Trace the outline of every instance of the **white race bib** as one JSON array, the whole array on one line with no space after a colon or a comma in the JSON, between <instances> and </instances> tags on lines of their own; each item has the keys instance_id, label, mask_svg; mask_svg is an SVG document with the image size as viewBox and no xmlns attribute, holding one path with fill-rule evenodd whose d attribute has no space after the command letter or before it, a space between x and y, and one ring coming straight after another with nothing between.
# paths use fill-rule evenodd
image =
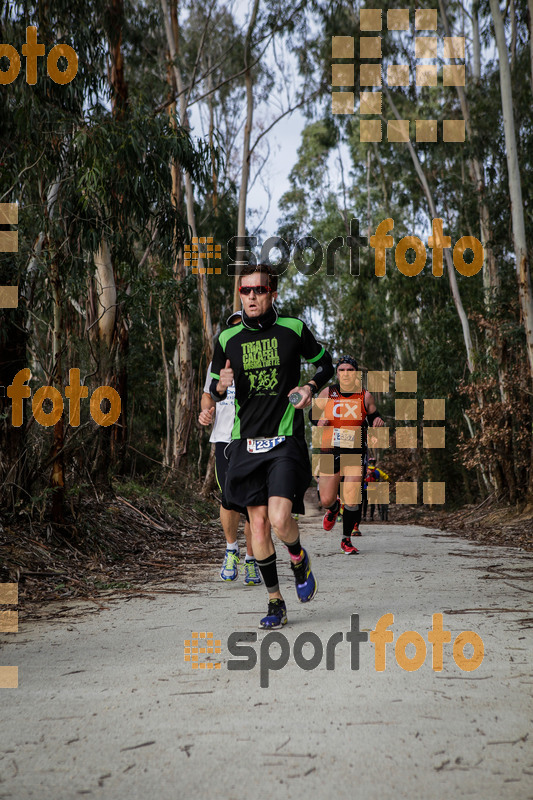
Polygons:
<instances>
[{"instance_id":1,"label":"white race bib","mask_svg":"<svg viewBox=\"0 0 533 800\"><path fill-rule=\"evenodd\" d=\"M247 451L250 453L260 453L269 451L284 441L285 441L285 436L276 436L278 437L266 438L258 438L254 439L250 438L247 439Z\"/></svg>"},{"instance_id":2,"label":"white race bib","mask_svg":"<svg viewBox=\"0 0 533 800\"><path fill-rule=\"evenodd\" d=\"M333 446L351 449L361 448L361 428L334 428L333 437Z\"/></svg>"}]
</instances>

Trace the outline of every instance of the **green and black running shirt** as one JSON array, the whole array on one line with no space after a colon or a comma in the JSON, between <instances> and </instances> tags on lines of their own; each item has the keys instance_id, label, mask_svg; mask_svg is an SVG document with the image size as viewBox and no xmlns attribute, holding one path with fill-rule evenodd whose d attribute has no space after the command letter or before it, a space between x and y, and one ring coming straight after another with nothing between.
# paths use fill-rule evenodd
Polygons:
<instances>
[{"instance_id":1,"label":"green and black running shirt","mask_svg":"<svg viewBox=\"0 0 533 800\"><path fill-rule=\"evenodd\" d=\"M251 329L241 323L225 330L220 334L213 356L211 377L218 380L228 358L234 372L235 386L235 420L232 432L232 439L284 436L304 436L303 412L296 411L288 399L288 392L300 384L301 357L312 364L322 358L325 350L316 340L303 321L294 317L278 316L274 324L264 329Z\"/></svg>"}]
</instances>

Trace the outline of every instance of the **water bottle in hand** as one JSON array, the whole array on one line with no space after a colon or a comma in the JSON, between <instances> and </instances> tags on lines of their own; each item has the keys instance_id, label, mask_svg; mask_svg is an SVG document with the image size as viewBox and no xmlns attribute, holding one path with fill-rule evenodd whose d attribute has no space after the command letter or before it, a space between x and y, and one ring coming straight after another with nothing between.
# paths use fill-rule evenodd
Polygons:
<instances>
[{"instance_id":1,"label":"water bottle in hand","mask_svg":"<svg viewBox=\"0 0 533 800\"><path fill-rule=\"evenodd\" d=\"M302 395L298 392L294 392L289 395L289 402L294 405L297 405L302 399Z\"/></svg>"}]
</instances>

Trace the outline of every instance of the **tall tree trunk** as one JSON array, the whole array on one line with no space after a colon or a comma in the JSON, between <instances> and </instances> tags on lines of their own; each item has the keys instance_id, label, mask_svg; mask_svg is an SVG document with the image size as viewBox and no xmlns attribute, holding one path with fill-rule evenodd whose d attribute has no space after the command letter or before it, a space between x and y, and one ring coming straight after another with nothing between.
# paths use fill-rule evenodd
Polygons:
<instances>
[{"instance_id":1,"label":"tall tree trunk","mask_svg":"<svg viewBox=\"0 0 533 800\"><path fill-rule=\"evenodd\" d=\"M473 157L469 161L469 169L472 181L475 187L478 204L481 238L485 253L485 266L483 274L486 305L497 296L500 286L498 267L492 247L492 236L490 214L485 195L485 180L483 163L477 158ZM457 86L456 88L468 136L472 138L472 130L469 107L464 86ZM449 38L451 34L447 13L445 0L439 0L441 15L446 34ZM474 50L476 45L474 36ZM473 16L477 20L477 14Z\"/></svg>"},{"instance_id":2,"label":"tall tree trunk","mask_svg":"<svg viewBox=\"0 0 533 800\"><path fill-rule=\"evenodd\" d=\"M57 255L49 244L51 263L50 283L52 288L53 302L52 364L53 376L53 384L63 398L62 371L62 347L63 333L61 285L57 260ZM62 451L64 444L64 413L54 426L52 451L50 455L53 459L51 480L52 496L52 520L56 523L60 524L64 523L64 506L65 484L64 460Z\"/></svg>"},{"instance_id":3,"label":"tall tree trunk","mask_svg":"<svg viewBox=\"0 0 533 800\"><path fill-rule=\"evenodd\" d=\"M511 204L511 214L518 286L522 321L525 331L531 383L533 381L533 301L531 280L527 249L520 173L514 121L511 76L504 28L499 6L498 0L489 0L493 20L499 59L500 82L508 174L509 192ZM530 463L529 480L527 494L528 502L533 503L533 467Z\"/></svg>"},{"instance_id":4,"label":"tall tree trunk","mask_svg":"<svg viewBox=\"0 0 533 800\"><path fill-rule=\"evenodd\" d=\"M515 64L516 56L517 34L516 13L515 4L514 0L510 0L510 16L511 38L510 46L511 54L511 69L513 69Z\"/></svg>"},{"instance_id":5,"label":"tall tree trunk","mask_svg":"<svg viewBox=\"0 0 533 800\"><path fill-rule=\"evenodd\" d=\"M530 81L533 93L533 0L528 0L529 31L530 49Z\"/></svg>"},{"instance_id":6,"label":"tall tree trunk","mask_svg":"<svg viewBox=\"0 0 533 800\"><path fill-rule=\"evenodd\" d=\"M177 392L175 400L173 420L174 426L172 441L172 468L178 470L181 459L187 452L189 432L191 427L193 402L193 384L192 351L189 313L187 307L178 303L176 307L176 325L177 329L176 346L174 357L174 371L177 381ZM174 162L171 167L172 177L172 202L175 208L180 210L182 203L181 195L182 191L181 173L178 164ZM183 252L181 246L177 252L174 268L175 279L180 283L186 280L186 269L184 265ZM175 116L171 110L173 120L175 125Z\"/></svg>"},{"instance_id":7,"label":"tall tree trunk","mask_svg":"<svg viewBox=\"0 0 533 800\"><path fill-rule=\"evenodd\" d=\"M53 241L52 224L61 181L61 169L58 178L48 189L46 210L47 224L47 230L41 242L41 246L47 245L50 262L50 284L52 289L53 303L52 361L52 382L63 398L62 373L62 343L63 339L61 282L57 255ZM62 414L58 421L54 426L53 439L50 455L52 459L52 472L50 482L52 490L52 507L51 512L52 520L58 524L64 524L65 473L63 452L64 440L64 415ZM38 260L40 251L34 255ZM30 259L30 268L34 260Z\"/></svg>"},{"instance_id":8,"label":"tall tree trunk","mask_svg":"<svg viewBox=\"0 0 533 800\"><path fill-rule=\"evenodd\" d=\"M112 111L115 119L122 120L126 114L128 103L128 88L124 73L124 62L122 50L122 32L124 21L124 5L123 0L110 0L108 34L110 49L110 57L111 67L110 82L112 93Z\"/></svg>"},{"instance_id":9,"label":"tall tree trunk","mask_svg":"<svg viewBox=\"0 0 533 800\"><path fill-rule=\"evenodd\" d=\"M474 369L474 354L468 319L463 306L452 260L450 249L446 248L444 252L451 291L454 302L461 324L466 352L468 369L471 375ZM432 218L438 218L432 194L425 174L419 160L415 149L409 140L407 144L414 166L423 188ZM385 88L385 93L392 110L397 119L401 118L387 88ZM477 393L478 405L482 410L485 405L484 398L482 392L478 389ZM482 428L484 427L482 414L481 419Z\"/></svg>"},{"instance_id":10,"label":"tall tree trunk","mask_svg":"<svg viewBox=\"0 0 533 800\"><path fill-rule=\"evenodd\" d=\"M212 202L214 215L218 217L218 179L214 154L214 117L213 94L213 75L211 69L211 59L208 54L207 64L208 70L208 76L207 80L209 93L208 97L209 119L209 144L211 159L212 181Z\"/></svg>"},{"instance_id":11,"label":"tall tree trunk","mask_svg":"<svg viewBox=\"0 0 533 800\"><path fill-rule=\"evenodd\" d=\"M251 40L256 22L259 5L259 0L254 0L244 46L244 63L245 71L244 76L246 91L246 117L243 138L241 177L238 211L238 224L237 237L244 237L246 233L246 220L247 198L250 170L250 146L253 117L254 102L252 69L250 65L252 61L251 46ZM233 308L236 312L240 307L240 301L238 289L238 276L235 276Z\"/></svg>"},{"instance_id":12,"label":"tall tree trunk","mask_svg":"<svg viewBox=\"0 0 533 800\"><path fill-rule=\"evenodd\" d=\"M121 413L115 425L102 427L98 432L97 449L92 468L95 482L107 487L109 468L112 461L122 469L124 465L128 433L128 401L127 356L129 348L129 328L128 321L123 312L119 313L116 303L117 286L127 289L114 269L111 253L107 242L103 237L99 249L94 255L95 279L97 298L98 339L97 343L99 372L98 379L104 384L113 386L121 398ZM122 32L124 24L124 0L109 0L106 31L109 47L110 68L108 77L111 93L112 114L115 122L123 122L128 110L128 86L125 78L122 48ZM116 168L121 174L129 166L119 161ZM109 191L116 192L112 185Z\"/></svg>"},{"instance_id":13,"label":"tall tree trunk","mask_svg":"<svg viewBox=\"0 0 533 800\"><path fill-rule=\"evenodd\" d=\"M522 315L522 320L525 330L531 379L533 379L533 302L531 280L527 249L520 173L514 121L511 76L503 23L497 0L489 0L494 24L499 61L501 95L508 173L509 193L511 204L511 214L518 286Z\"/></svg>"},{"instance_id":14,"label":"tall tree trunk","mask_svg":"<svg viewBox=\"0 0 533 800\"><path fill-rule=\"evenodd\" d=\"M485 265L483 272L484 300L486 309L489 313L491 308L498 299L500 284L499 270L492 246L492 231L489 207L485 195L485 187L484 164L478 159L474 157L468 161L470 178L476 189L481 238L485 253ZM486 346L489 357L493 359L497 365L500 396L503 402L507 402L506 389L506 378L504 370L498 357L498 337L490 327L486 331ZM479 82L481 78L481 59L480 38L478 18L478 0L474 0L472 7L472 28L474 57L473 76L475 81ZM464 87L456 87L469 138L472 136L469 105ZM439 0L440 4L443 23L447 36L451 35L449 23L446 11L446 0Z\"/></svg>"},{"instance_id":15,"label":"tall tree trunk","mask_svg":"<svg viewBox=\"0 0 533 800\"><path fill-rule=\"evenodd\" d=\"M481 79L481 48L479 22L479 0L475 0L472 4L472 34L473 50L472 73L473 78L476 83L479 83Z\"/></svg>"},{"instance_id":16,"label":"tall tree trunk","mask_svg":"<svg viewBox=\"0 0 533 800\"><path fill-rule=\"evenodd\" d=\"M97 314L99 339L110 350L112 345L117 314L116 301L117 295L114 272L109 248L106 240L102 239L101 245L94 257L96 289L97 293Z\"/></svg>"},{"instance_id":17,"label":"tall tree trunk","mask_svg":"<svg viewBox=\"0 0 533 800\"><path fill-rule=\"evenodd\" d=\"M466 352L467 362L470 373L472 373L474 368L473 348L468 319L463 306L453 264L450 248L444 248L444 256L446 260L447 272L453 299L461 324ZM432 194L425 174L415 149L409 140L407 144L415 169L420 180L428 205L431 217L434 219L438 217ZM402 119L393 101L388 89L384 87L389 104L393 112L397 119Z\"/></svg>"},{"instance_id":18,"label":"tall tree trunk","mask_svg":"<svg viewBox=\"0 0 533 800\"><path fill-rule=\"evenodd\" d=\"M171 14L169 14L167 0L161 0L167 43L172 64L172 68L179 96L180 124L186 131L190 129L187 109L188 95L184 87L181 71L178 63L179 43L179 29L177 1L171 0ZM202 327L204 348L207 363L212 360L213 345L212 347L213 333L208 296L207 278L203 272L204 262L200 255L198 261L198 289ZM191 176L188 171L184 170L185 191L186 197L187 220L193 237L198 238L194 205L194 194Z\"/></svg>"},{"instance_id":19,"label":"tall tree trunk","mask_svg":"<svg viewBox=\"0 0 533 800\"><path fill-rule=\"evenodd\" d=\"M166 435L164 452L163 457L163 464L169 467L171 463L172 443L172 393L171 388L170 373L167 360L161 313L161 307L159 304L157 314L160 338L165 381L166 417Z\"/></svg>"},{"instance_id":20,"label":"tall tree trunk","mask_svg":"<svg viewBox=\"0 0 533 800\"><path fill-rule=\"evenodd\" d=\"M121 413L116 425L112 426L109 432L110 442L110 455L113 460L123 471L128 437L128 379L129 321L125 312L122 308L116 317L116 343L114 377L113 383L121 399ZM112 107L113 116L116 121L124 121L128 112L128 88L124 71L124 60L122 48L122 35L124 24L124 0L110 0L108 35L110 48ZM119 275L116 283L127 293L128 287ZM117 168L122 171L128 169L128 164L120 163Z\"/></svg>"},{"instance_id":21,"label":"tall tree trunk","mask_svg":"<svg viewBox=\"0 0 533 800\"><path fill-rule=\"evenodd\" d=\"M170 456L172 469L178 470L182 458L187 452L189 434L192 422L193 392L192 352L189 313L187 307L178 303L176 307L176 344L174 354L173 365L177 388L174 404L173 425ZM179 32L176 0L171 0L170 19L169 24L167 4L162 2L167 39L170 55L177 58L177 49L179 41ZM178 163L174 160L171 165L172 185L171 201L178 214L182 216L182 172ZM183 251L177 230L175 230L175 241L176 257L173 270L176 281L180 283L185 281L187 275L183 257ZM176 71L173 64L169 69L168 80L174 94L178 86ZM169 107L170 125L177 130L176 113L176 103L172 102Z\"/></svg>"},{"instance_id":22,"label":"tall tree trunk","mask_svg":"<svg viewBox=\"0 0 533 800\"><path fill-rule=\"evenodd\" d=\"M370 148L367 148L366 191L367 189L367 236L370 237L372 228L371 211L371 197L370 186L371 164L372 152Z\"/></svg>"},{"instance_id":23,"label":"tall tree trunk","mask_svg":"<svg viewBox=\"0 0 533 800\"><path fill-rule=\"evenodd\" d=\"M15 504L21 494L25 496L28 488L26 484L27 469L25 448L26 444L26 422L19 427L12 426L11 411L11 401L4 392L0 394L0 508L5 511L9 508L14 511ZM0 337L0 385L6 387L11 384L16 373L27 366L27 334L24 322L24 307L20 304L17 309L10 310L0 308L0 329L3 333ZM14 281L14 275L0 266L0 284L11 285Z\"/></svg>"}]
</instances>

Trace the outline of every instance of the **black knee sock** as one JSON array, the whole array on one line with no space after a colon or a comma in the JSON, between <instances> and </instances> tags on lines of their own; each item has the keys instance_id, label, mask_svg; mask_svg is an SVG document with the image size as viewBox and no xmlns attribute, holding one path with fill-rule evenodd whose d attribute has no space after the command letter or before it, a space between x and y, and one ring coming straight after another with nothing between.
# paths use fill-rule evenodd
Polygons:
<instances>
[{"instance_id":1,"label":"black knee sock","mask_svg":"<svg viewBox=\"0 0 533 800\"><path fill-rule=\"evenodd\" d=\"M344 509L343 520L343 539L351 536L354 525L357 521L358 510L354 508L349 509L346 505Z\"/></svg>"},{"instance_id":2,"label":"black knee sock","mask_svg":"<svg viewBox=\"0 0 533 800\"><path fill-rule=\"evenodd\" d=\"M263 560L255 559L259 568L264 582L268 592L270 593L279 592L279 587L276 560L276 555L275 553Z\"/></svg>"},{"instance_id":3,"label":"black knee sock","mask_svg":"<svg viewBox=\"0 0 533 800\"><path fill-rule=\"evenodd\" d=\"M362 504L357 505L356 516L357 514L355 522L358 524L361 522L362 514Z\"/></svg>"}]
</instances>

